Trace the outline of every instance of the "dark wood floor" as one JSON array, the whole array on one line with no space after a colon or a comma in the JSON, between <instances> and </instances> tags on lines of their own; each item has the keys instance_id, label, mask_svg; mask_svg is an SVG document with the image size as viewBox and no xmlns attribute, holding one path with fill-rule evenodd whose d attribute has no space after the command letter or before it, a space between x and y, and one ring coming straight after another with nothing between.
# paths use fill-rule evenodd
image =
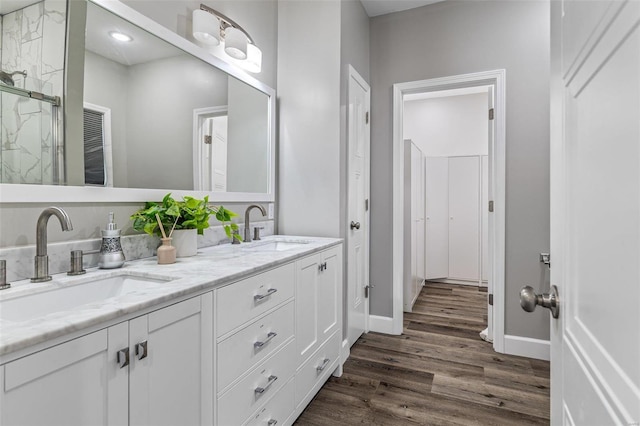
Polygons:
<instances>
[{"instance_id":1,"label":"dark wood floor","mask_svg":"<svg viewBox=\"0 0 640 426\"><path fill-rule=\"evenodd\" d=\"M495 353L492 346L479 338L479 332L487 326L486 293L476 287L430 283L423 288L413 312L404 316L404 332L400 337L373 333L364 334L353 346L342 377L330 379L298 419L296 425L501 425L549 424L549 362Z\"/></svg>"}]
</instances>

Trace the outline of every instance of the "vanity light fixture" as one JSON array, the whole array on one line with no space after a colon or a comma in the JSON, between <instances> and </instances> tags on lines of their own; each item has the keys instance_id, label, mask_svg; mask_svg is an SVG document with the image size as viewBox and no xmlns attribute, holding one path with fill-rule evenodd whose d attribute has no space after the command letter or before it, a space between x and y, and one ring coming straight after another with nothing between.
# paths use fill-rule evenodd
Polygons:
<instances>
[{"instance_id":1,"label":"vanity light fixture","mask_svg":"<svg viewBox=\"0 0 640 426\"><path fill-rule=\"evenodd\" d=\"M261 72L262 53L246 30L229 18L217 11L201 3L200 9L193 11L193 20L192 33L194 38L201 43L207 46L212 46L224 45L224 52L233 59L233 63L250 72L257 73Z\"/></svg>"},{"instance_id":2,"label":"vanity light fixture","mask_svg":"<svg viewBox=\"0 0 640 426\"><path fill-rule=\"evenodd\" d=\"M114 31L108 32L111 37L119 41L124 42L130 42L134 39L132 37L126 34L120 32Z\"/></svg>"}]
</instances>

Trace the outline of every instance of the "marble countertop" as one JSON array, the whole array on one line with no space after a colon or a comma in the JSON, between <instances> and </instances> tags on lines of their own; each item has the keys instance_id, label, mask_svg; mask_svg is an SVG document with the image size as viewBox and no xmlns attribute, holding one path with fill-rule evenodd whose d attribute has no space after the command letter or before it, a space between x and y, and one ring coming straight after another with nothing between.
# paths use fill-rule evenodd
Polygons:
<instances>
[{"instance_id":1,"label":"marble countertop","mask_svg":"<svg viewBox=\"0 0 640 426\"><path fill-rule=\"evenodd\" d=\"M121 319L129 318L135 313L148 311L154 307L188 295L201 293L246 277L341 243L342 239L296 236L271 236L255 242L236 245L227 244L199 249L196 257L180 258L173 265L158 265L155 257L129 262L123 268L107 270L92 268L81 276L54 275L52 281L44 283L31 283L27 280L13 283L10 289L0 291L0 357L53 339ZM123 275L160 280L164 282L150 284L125 295L108 297L92 303L84 303L34 318L23 320L10 320L2 313L3 303L9 313L9 304L17 302L21 298L83 284L99 279ZM293 242L299 241L304 243L287 245L281 252L271 248L276 241Z\"/></svg>"}]
</instances>

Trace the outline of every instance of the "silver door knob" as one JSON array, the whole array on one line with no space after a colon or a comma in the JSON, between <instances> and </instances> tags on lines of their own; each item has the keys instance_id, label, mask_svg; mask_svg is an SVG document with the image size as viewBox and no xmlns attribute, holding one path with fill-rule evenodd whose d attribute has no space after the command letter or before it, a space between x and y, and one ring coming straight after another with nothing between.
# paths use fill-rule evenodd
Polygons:
<instances>
[{"instance_id":1,"label":"silver door knob","mask_svg":"<svg viewBox=\"0 0 640 426\"><path fill-rule=\"evenodd\" d=\"M552 285L550 294L545 293L541 294L536 294L534 290L531 286L526 286L521 289L520 294L520 304L523 309L528 312L533 312L538 305L550 309L553 318L558 318L560 309L558 291L556 286Z\"/></svg>"},{"instance_id":2,"label":"silver door knob","mask_svg":"<svg viewBox=\"0 0 640 426\"><path fill-rule=\"evenodd\" d=\"M360 223L358 222L351 221L350 226L351 230L356 229L360 229Z\"/></svg>"}]
</instances>

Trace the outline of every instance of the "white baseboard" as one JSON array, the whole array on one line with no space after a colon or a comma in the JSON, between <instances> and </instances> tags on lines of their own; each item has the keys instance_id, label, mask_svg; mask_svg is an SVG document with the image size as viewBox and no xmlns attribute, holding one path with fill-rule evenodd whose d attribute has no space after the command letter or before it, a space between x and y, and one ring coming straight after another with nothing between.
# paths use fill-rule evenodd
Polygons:
<instances>
[{"instance_id":1,"label":"white baseboard","mask_svg":"<svg viewBox=\"0 0 640 426\"><path fill-rule=\"evenodd\" d=\"M394 333L394 323L393 318L373 315L369 315L369 327L370 331L386 334L402 334L400 333Z\"/></svg>"},{"instance_id":2,"label":"white baseboard","mask_svg":"<svg viewBox=\"0 0 640 426\"><path fill-rule=\"evenodd\" d=\"M349 344L348 339L344 339L342 343L342 346L340 356L341 359L340 362L341 365L344 364L349 357L350 355L350 348Z\"/></svg>"},{"instance_id":3,"label":"white baseboard","mask_svg":"<svg viewBox=\"0 0 640 426\"><path fill-rule=\"evenodd\" d=\"M512 355L522 356L537 359L549 361L550 359L550 341L517 336L509 335L504 335L504 353Z\"/></svg>"},{"instance_id":4,"label":"white baseboard","mask_svg":"<svg viewBox=\"0 0 640 426\"><path fill-rule=\"evenodd\" d=\"M438 279L426 280L424 284L428 284L430 282L448 284L471 286L479 287L480 281L476 280L475 281L467 280L455 279L445 278L441 278L443 279Z\"/></svg>"}]
</instances>

